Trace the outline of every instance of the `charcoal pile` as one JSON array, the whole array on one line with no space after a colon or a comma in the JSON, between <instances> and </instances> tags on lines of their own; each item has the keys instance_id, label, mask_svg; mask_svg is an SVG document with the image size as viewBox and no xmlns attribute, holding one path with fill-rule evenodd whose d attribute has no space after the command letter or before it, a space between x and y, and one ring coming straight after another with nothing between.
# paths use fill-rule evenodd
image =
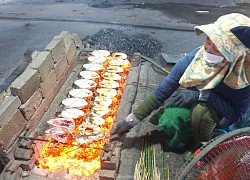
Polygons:
<instances>
[{"instance_id":1,"label":"charcoal pile","mask_svg":"<svg viewBox=\"0 0 250 180\"><path fill-rule=\"evenodd\" d=\"M108 28L110 29L103 29L96 33L91 36L85 37L83 40L88 42L91 46L91 48L98 49L103 49L108 50L114 52L123 52L129 55L131 55L136 52L142 53L141 54L149 57L153 57L159 53L162 47L162 43L159 41L151 37L150 35L146 34L127 35L122 32L124 31Z\"/></svg>"}]
</instances>

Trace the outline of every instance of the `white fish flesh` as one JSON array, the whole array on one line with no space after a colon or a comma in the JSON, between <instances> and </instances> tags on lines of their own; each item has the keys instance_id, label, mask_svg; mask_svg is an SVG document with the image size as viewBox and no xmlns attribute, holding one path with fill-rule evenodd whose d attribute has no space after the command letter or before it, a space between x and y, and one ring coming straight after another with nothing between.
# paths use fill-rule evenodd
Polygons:
<instances>
[{"instance_id":1,"label":"white fish flesh","mask_svg":"<svg viewBox=\"0 0 250 180\"><path fill-rule=\"evenodd\" d=\"M104 80L106 79L102 80L99 84L101 87L108 88L118 88L120 86L118 82L110 80Z\"/></svg>"},{"instance_id":2,"label":"white fish flesh","mask_svg":"<svg viewBox=\"0 0 250 180\"><path fill-rule=\"evenodd\" d=\"M110 72L104 72L106 73L102 73L101 75L104 79L111 80L121 80L122 78L119 74Z\"/></svg>"},{"instance_id":3,"label":"white fish flesh","mask_svg":"<svg viewBox=\"0 0 250 180\"><path fill-rule=\"evenodd\" d=\"M99 88L97 89L96 90L96 91L99 95L108 97L112 98L116 96L117 95L117 91L115 89L105 88Z\"/></svg>"},{"instance_id":4,"label":"white fish flesh","mask_svg":"<svg viewBox=\"0 0 250 180\"><path fill-rule=\"evenodd\" d=\"M85 89L90 89L96 87L97 85L93 80L83 79L78 79L80 80L76 80L74 83L78 88Z\"/></svg>"},{"instance_id":5,"label":"white fish flesh","mask_svg":"<svg viewBox=\"0 0 250 180\"><path fill-rule=\"evenodd\" d=\"M120 59L112 59L114 60L110 60L109 63L110 65L115 66L122 66L130 64L129 63L129 61L128 60Z\"/></svg>"},{"instance_id":6,"label":"white fish flesh","mask_svg":"<svg viewBox=\"0 0 250 180\"><path fill-rule=\"evenodd\" d=\"M100 77L96 72L92 71L82 71L81 70L80 75L83 79L93 79L100 78Z\"/></svg>"},{"instance_id":7,"label":"white fish flesh","mask_svg":"<svg viewBox=\"0 0 250 180\"><path fill-rule=\"evenodd\" d=\"M81 108L87 106L88 104L86 100L78 98L67 98L63 100L62 103L62 105L66 108L64 109L73 108Z\"/></svg>"},{"instance_id":8,"label":"white fish flesh","mask_svg":"<svg viewBox=\"0 0 250 180\"><path fill-rule=\"evenodd\" d=\"M88 59L88 62L89 60L91 64L97 64L102 63L106 61L106 58L103 56L90 56L86 59Z\"/></svg>"},{"instance_id":9,"label":"white fish flesh","mask_svg":"<svg viewBox=\"0 0 250 180\"><path fill-rule=\"evenodd\" d=\"M79 144L83 144L91 142L96 140L103 139L105 137L105 133L107 132L103 131L99 134L90 136L81 135L77 135L75 136L76 140L78 143Z\"/></svg>"},{"instance_id":10,"label":"white fish flesh","mask_svg":"<svg viewBox=\"0 0 250 180\"><path fill-rule=\"evenodd\" d=\"M91 54L94 56L109 56L110 54L110 52L106 50L94 50Z\"/></svg>"},{"instance_id":11,"label":"white fish flesh","mask_svg":"<svg viewBox=\"0 0 250 180\"><path fill-rule=\"evenodd\" d=\"M61 117L68 118L78 118L84 116L85 113L81 110L73 108L69 108L71 109L66 109L61 112Z\"/></svg>"},{"instance_id":12,"label":"white fish flesh","mask_svg":"<svg viewBox=\"0 0 250 180\"><path fill-rule=\"evenodd\" d=\"M83 67L84 68L87 70L92 71L97 71L105 69L104 68L102 65L98 64L84 64Z\"/></svg>"},{"instance_id":13,"label":"white fish flesh","mask_svg":"<svg viewBox=\"0 0 250 180\"><path fill-rule=\"evenodd\" d=\"M120 73L124 71L123 68L122 68L118 66L108 66L106 71L109 72L116 73Z\"/></svg>"},{"instance_id":14,"label":"white fish flesh","mask_svg":"<svg viewBox=\"0 0 250 180\"><path fill-rule=\"evenodd\" d=\"M70 97L77 98L84 98L93 96L93 92L88 89L73 89L70 91L69 92Z\"/></svg>"},{"instance_id":15,"label":"white fish flesh","mask_svg":"<svg viewBox=\"0 0 250 180\"><path fill-rule=\"evenodd\" d=\"M125 53L117 52L115 53L114 54L113 52L112 57L119 59L127 59L127 55Z\"/></svg>"}]
</instances>

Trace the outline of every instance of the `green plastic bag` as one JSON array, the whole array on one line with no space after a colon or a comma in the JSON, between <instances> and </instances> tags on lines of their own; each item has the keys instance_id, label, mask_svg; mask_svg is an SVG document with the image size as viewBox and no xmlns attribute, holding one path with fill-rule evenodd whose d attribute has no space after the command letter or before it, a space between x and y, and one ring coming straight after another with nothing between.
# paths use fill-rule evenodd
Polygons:
<instances>
[{"instance_id":1,"label":"green plastic bag","mask_svg":"<svg viewBox=\"0 0 250 180\"><path fill-rule=\"evenodd\" d=\"M173 107L172 105L165 108L163 114L161 114L159 118L159 122L157 128L157 130L162 132L167 135L168 138L166 139L165 140L166 145L170 148L178 150L182 150L188 147L190 144L194 139L194 131L192 127L191 128L190 115L190 109L186 108Z\"/></svg>"}]
</instances>

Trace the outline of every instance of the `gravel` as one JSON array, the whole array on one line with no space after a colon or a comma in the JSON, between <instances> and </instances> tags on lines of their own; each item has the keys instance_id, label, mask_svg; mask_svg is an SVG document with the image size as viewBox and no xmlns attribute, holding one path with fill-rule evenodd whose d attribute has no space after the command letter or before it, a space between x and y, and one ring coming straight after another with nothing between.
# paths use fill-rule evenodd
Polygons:
<instances>
[{"instance_id":1,"label":"gravel","mask_svg":"<svg viewBox=\"0 0 250 180\"><path fill-rule=\"evenodd\" d=\"M97 33L90 36L86 36L83 40L83 41L87 41L90 45L91 48L98 49L103 49L108 50L114 52L122 52L131 55L136 52L141 54L152 58L158 54L161 50L162 46L161 42L151 37L150 35L146 34L140 34L130 35L130 36L123 33L123 31L109 28L110 29L103 29L98 32Z\"/></svg>"}]
</instances>

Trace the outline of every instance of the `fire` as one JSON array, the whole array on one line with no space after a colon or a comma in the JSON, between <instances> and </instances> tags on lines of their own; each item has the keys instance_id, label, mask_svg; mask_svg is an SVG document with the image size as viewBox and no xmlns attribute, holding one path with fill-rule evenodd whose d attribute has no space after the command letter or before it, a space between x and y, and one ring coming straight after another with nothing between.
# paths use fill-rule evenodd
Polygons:
<instances>
[{"instance_id":1,"label":"fire","mask_svg":"<svg viewBox=\"0 0 250 180\"><path fill-rule=\"evenodd\" d=\"M116 89L118 94L112 98L112 103L109 108L109 112L102 117L106 122L100 126L101 132L105 131L105 137L101 139L96 140L92 142L82 144L78 144L76 140L73 135L79 134L78 128L82 123L86 122L86 116L74 119L76 127L72 133L73 134L68 134L67 139L65 143L59 143L52 139L48 140L51 141L44 144L39 158L39 167L43 168L47 168L51 171L59 169L63 167L70 175L81 176L91 176L101 168L100 158L100 154L106 143L108 143L109 135L112 125L115 119L122 93L126 85L125 80L127 76L130 66L129 60L125 60L129 62L125 65L121 66L123 68L123 72L119 73L123 80L116 81L119 83L120 87ZM86 107L82 108L86 115L91 115L91 109L94 105L93 101L93 97L89 97L84 99L90 104ZM105 67L103 71L99 71L96 73L101 74L109 65L109 61L112 60L112 56L107 56L105 62L101 64ZM95 82L99 82L104 78L100 77L102 78L95 79ZM96 94L95 89L91 89L93 90L95 96ZM96 88L100 88L98 85Z\"/></svg>"}]
</instances>

